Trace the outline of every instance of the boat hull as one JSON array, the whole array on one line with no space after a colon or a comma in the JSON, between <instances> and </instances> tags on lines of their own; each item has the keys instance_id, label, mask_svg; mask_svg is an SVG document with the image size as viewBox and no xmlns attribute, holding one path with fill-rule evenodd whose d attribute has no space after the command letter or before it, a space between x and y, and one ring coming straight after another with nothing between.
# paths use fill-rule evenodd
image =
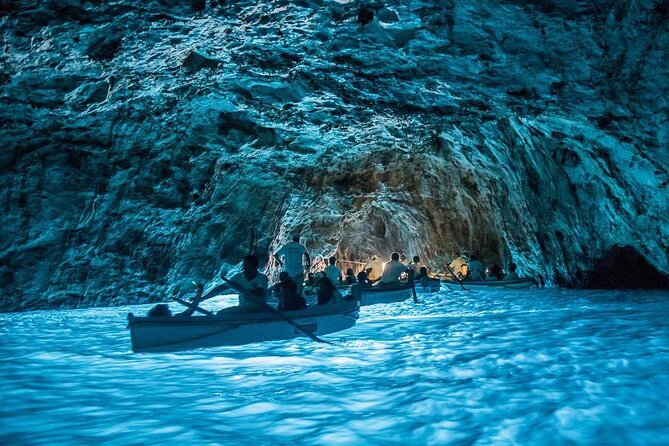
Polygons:
<instances>
[{"instance_id":1,"label":"boat hull","mask_svg":"<svg viewBox=\"0 0 669 446\"><path fill-rule=\"evenodd\" d=\"M169 352L212 347L239 345L274 340L284 340L304 336L302 332L272 312L238 312L232 311L226 314L215 316L166 317L135 317L132 313L128 315L133 352ZM290 318L304 331L318 335L325 335L346 329L355 325L359 314L359 302L353 301L282 313Z\"/></svg>"},{"instance_id":2,"label":"boat hull","mask_svg":"<svg viewBox=\"0 0 669 446\"><path fill-rule=\"evenodd\" d=\"M492 281L463 281L462 284L466 289L477 290L520 290L527 289L533 286L535 282L530 278L523 279L504 281L490 280ZM457 281L442 279L440 284L451 290L462 290L461 284Z\"/></svg>"},{"instance_id":3,"label":"boat hull","mask_svg":"<svg viewBox=\"0 0 669 446\"><path fill-rule=\"evenodd\" d=\"M404 285L397 288L388 288L376 287L364 289L362 290L361 305L365 306L377 304L395 303L404 301L408 299L412 296L412 288L408 285Z\"/></svg>"},{"instance_id":4,"label":"boat hull","mask_svg":"<svg viewBox=\"0 0 669 446\"><path fill-rule=\"evenodd\" d=\"M420 294L425 294L434 293L440 291L441 287L441 281L437 278L431 278L426 280L424 279L420 280L416 280L415 283L416 292Z\"/></svg>"}]
</instances>

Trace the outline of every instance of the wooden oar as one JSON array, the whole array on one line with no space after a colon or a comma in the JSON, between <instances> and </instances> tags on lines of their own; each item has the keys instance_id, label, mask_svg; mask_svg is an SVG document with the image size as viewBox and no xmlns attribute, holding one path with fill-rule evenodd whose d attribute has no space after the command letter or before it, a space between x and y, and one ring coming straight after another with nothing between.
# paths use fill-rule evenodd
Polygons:
<instances>
[{"instance_id":1,"label":"wooden oar","mask_svg":"<svg viewBox=\"0 0 669 446\"><path fill-rule=\"evenodd\" d=\"M462 282L453 271L450 267L451 266L447 264L446 266L453 277L461 286L464 291L469 291L464 286Z\"/></svg>"},{"instance_id":2,"label":"wooden oar","mask_svg":"<svg viewBox=\"0 0 669 446\"><path fill-rule=\"evenodd\" d=\"M288 323L299 331L313 340L320 343L332 344L330 341L326 341L307 331L297 324L293 320L271 306L263 302L258 301L256 296L254 296L247 291L241 288L236 284L224 276L221 278L233 289L239 293L241 293L255 304L260 307L279 316L283 320Z\"/></svg>"},{"instance_id":3,"label":"wooden oar","mask_svg":"<svg viewBox=\"0 0 669 446\"><path fill-rule=\"evenodd\" d=\"M414 275L415 273L413 269L409 269L408 272L408 280L411 286L412 290L413 300L414 304L418 303L416 290L415 287Z\"/></svg>"},{"instance_id":4,"label":"wooden oar","mask_svg":"<svg viewBox=\"0 0 669 446\"><path fill-rule=\"evenodd\" d=\"M177 297L174 297L171 299L189 308L193 307L193 303L182 299ZM193 310L208 316L214 316L214 313L205 309L202 308L196 305Z\"/></svg>"},{"instance_id":5,"label":"wooden oar","mask_svg":"<svg viewBox=\"0 0 669 446\"><path fill-rule=\"evenodd\" d=\"M192 282L197 288L196 296L189 302L178 297L173 297L172 299L177 302L187 307L189 311L191 312L184 316L191 316L193 312L197 311L208 316L215 316L212 312L199 307L199 304L202 300L203 285L194 281ZM179 314L183 315L182 313Z\"/></svg>"}]
</instances>

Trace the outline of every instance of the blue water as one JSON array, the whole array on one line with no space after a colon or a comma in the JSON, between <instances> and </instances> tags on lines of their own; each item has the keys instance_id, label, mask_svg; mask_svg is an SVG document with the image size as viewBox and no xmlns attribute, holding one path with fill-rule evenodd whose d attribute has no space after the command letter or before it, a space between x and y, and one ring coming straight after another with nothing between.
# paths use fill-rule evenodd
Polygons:
<instances>
[{"instance_id":1,"label":"blue water","mask_svg":"<svg viewBox=\"0 0 669 446\"><path fill-rule=\"evenodd\" d=\"M601 292L537 290L530 292L465 293L455 292L420 297L420 302L364 307L356 327L326 337L336 345L323 345L304 339L167 354L132 354L125 320L126 312L144 313L146 306L1 314L0 378L0 445L111 444L314 444L669 444L669 294L658 292ZM230 296L209 304L210 308L232 301Z\"/></svg>"}]
</instances>

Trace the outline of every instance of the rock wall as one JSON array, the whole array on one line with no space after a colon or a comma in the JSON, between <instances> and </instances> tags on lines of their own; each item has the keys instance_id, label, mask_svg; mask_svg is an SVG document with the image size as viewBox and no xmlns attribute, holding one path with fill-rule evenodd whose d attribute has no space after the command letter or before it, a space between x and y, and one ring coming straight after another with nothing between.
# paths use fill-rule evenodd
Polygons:
<instances>
[{"instance_id":1,"label":"rock wall","mask_svg":"<svg viewBox=\"0 0 669 446\"><path fill-rule=\"evenodd\" d=\"M396 250L420 255L438 268L456 249L465 248L489 261L518 263L521 274L542 275L548 284L571 284L613 245L629 245L665 274L669 271L668 129L669 67L669 1L448 1L399 0L368 3L353 1L153 1L7 0L0 2L3 49L0 55L0 201L3 213L0 247L0 306L3 310L152 301L189 290L191 280L207 280L231 268L249 250L268 260L268 254L297 230L315 255L355 259Z\"/></svg>"}]
</instances>

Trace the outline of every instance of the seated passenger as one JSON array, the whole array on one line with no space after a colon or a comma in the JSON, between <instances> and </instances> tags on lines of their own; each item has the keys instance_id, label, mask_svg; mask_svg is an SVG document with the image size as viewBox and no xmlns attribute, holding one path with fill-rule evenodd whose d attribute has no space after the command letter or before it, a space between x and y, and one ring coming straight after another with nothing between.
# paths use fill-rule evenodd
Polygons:
<instances>
[{"instance_id":1,"label":"seated passenger","mask_svg":"<svg viewBox=\"0 0 669 446\"><path fill-rule=\"evenodd\" d=\"M258 311L263 310L263 306L266 305L266 295L268 284L268 277L258 271L259 261L255 255L248 255L244 258L243 265L243 271L233 276L229 280L233 285L231 287L239 292L239 303L238 307L232 307L238 310L249 311ZM229 309L224 309L219 312L225 312Z\"/></svg>"},{"instance_id":2,"label":"seated passenger","mask_svg":"<svg viewBox=\"0 0 669 446\"><path fill-rule=\"evenodd\" d=\"M409 264L409 268L413 270L414 272L414 278L418 278L421 268L425 266L421 263L420 258L419 256L413 256L413 261Z\"/></svg>"},{"instance_id":3,"label":"seated passenger","mask_svg":"<svg viewBox=\"0 0 669 446\"><path fill-rule=\"evenodd\" d=\"M470 260L467 264L469 272L469 279L473 281L481 281L485 280L486 275L485 274L485 268L482 263L478 260L476 255L471 255Z\"/></svg>"},{"instance_id":4,"label":"seated passenger","mask_svg":"<svg viewBox=\"0 0 669 446\"><path fill-rule=\"evenodd\" d=\"M363 271L363 272L358 273L357 279L356 283L352 285L351 290L351 296L359 300L362 298L362 290L368 288L372 288L372 283L368 280L367 273Z\"/></svg>"},{"instance_id":5,"label":"seated passenger","mask_svg":"<svg viewBox=\"0 0 669 446\"><path fill-rule=\"evenodd\" d=\"M378 256L374 255L371 259L372 260L365 265L365 270L367 274L370 281L376 281L382 276L383 272L383 264L378 260Z\"/></svg>"},{"instance_id":6,"label":"seated passenger","mask_svg":"<svg viewBox=\"0 0 669 446\"><path fill-rule=\"evenodd\" d=\"M380 286L385 287L391 287L399 285L400 276L407 271L407 267L399 261L399 253L393 252L391 255L391 260L385 264L385 267L382 276L380 280Z\"/></svg>"},{"instance_id":7,"label":"seated passenger","mask_svg":"<svg viewBox=\"0 0 669 446\"><path fill-rule=\"evenodd\" d=\"M468 268L466 263L465 263L461 265L460 270L460 271L456 273L457 280L458 279L462 281L463 280L467 280L469 276L469 273Z\"/></svg>"},{"instance_id":8,"label":"seated passenger","mask_svg":"<svg viewBox=\"0 0 669 446\"><path fill-rule=\"evenodd\" d=\"M335 302L337 297L341 298L341 296L338 292L330 279L326 277L322 277L318 282L317 299L317 305L323 305L331 302Z\"/></svg>"},{"instance_id":9,"label":"seated passenger","mask_svg":"<svg viewBox=\"0 0 669 446\"><path fill-rule=\"evenodd\" d=\"M307 307L305 299L300 295L297 294L297 285L291 277L287 274L279 284L278 283L280 291L280 301L278 309L281 311L291 311L303 309Z\"/></svg>"},{"instance_id":10,"label":"seated passenger","mask_svg":"<svg viewBox=\"0 0 669 446\"><path fill-rule=\"evenodd\" d=\"M504 278L504 280L518 280L519 278L518 274L516 273L517 265L513 262L509 264L509 272Z\"/></svg>"},{"instance_id":11,"label":"seated passenger","mask_svg":"<svg viewBox=\"0 0 669 446\"><path fill-rule=\"evenodd\" d=\"M281 284L290 279L291 279L290 276L287 272L283 271L279 274L279 280L272 288L272 292L280 301L281 297Z\"/></svg>"},{"instance_id":12,"label":"seated passenger","mask_svg":"<svg viewBox=\"0 0 669 446\"><path fill-rule=\"evenodd\" d=\"M400 257L400 262L406 266L410 265L409 264L408 260L405 254L401 254Z\"/></svg>"},{"instance_id":13,"label":"seated passenger","mask_svg":"<svg viewBox=\"0 0 669 446\"><path fill-rule=\"evenodd\" d=\"M467 263L467 259L462 252L457 254L455 259L451 262L449 266L453 273L457 275L461 270L462 265Z\"/></svg>"},{"instance_id":14,"label":"seated passenger","mask_svg":"<svg viewBox=\"0 0 669 446\"><path fill-rule=\"evenodd\" d=\"M329 258L329 265L325 269L325 274L335 286L339 285L341 283L342 279L341 280L342 273L341 269L336 265L336 258L333 256Z\"/></svg>"},{"instance_id":15,"label":"seated passenger","mask_svg":"<svg viewBox=\"0 0 669 446\"><path fill-rule=\"evenodd\" d=\"M353 269L349 268L348 268L346 272L345 284L347 285L351 285L356 283L357 282Z\"/></svg>"},{"instance_id":16,"label":"seated passenger","mask_svg":"<svg viewBox=\"0 0 669 446\"><path fill-rule=\"evenodd\" d=\"M171 316L171 312L168 305L164 304L156 304L148 313L148 317L169 317Z\"/></svg>"},{"instance_id":17,"label":"seated passenger","mask_svg":"<svg viewBox=\"0 0 669 446\"><path fill-rule=\"evenodd\" d=\"M495 263L490 267L488 275L490 279L501 281L504 277L503 271L499 265Z\"/></svg>"}]
</instances>

